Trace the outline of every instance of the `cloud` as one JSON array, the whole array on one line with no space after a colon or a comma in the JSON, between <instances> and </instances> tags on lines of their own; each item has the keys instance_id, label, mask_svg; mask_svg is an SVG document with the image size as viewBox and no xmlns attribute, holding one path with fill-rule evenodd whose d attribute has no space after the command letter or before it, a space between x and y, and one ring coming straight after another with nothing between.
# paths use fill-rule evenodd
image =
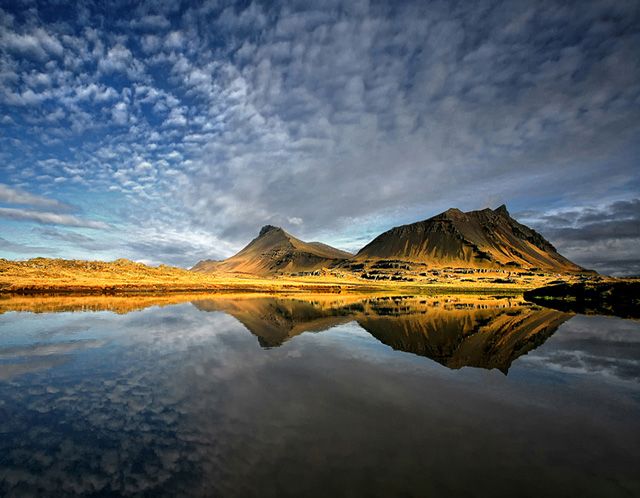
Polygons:
<instances>
[{"instance_id":1,"label":"cloud","mask_svg":"<svg viewBox=\"0 0 640 498\"><path fill-rule=\"evenodd\" d=\"M7 185L0 183L0 203L21 204L64 211L69 210L70 206L57 200L32 194L19 189L12 188Z\"/></svg>"},{"instance_id":2,"label":"cloud","mask_svg":"<svg viewBox=\"0 0 640 498\"><path fill-rule=\"evenodd\" d=\"M30 33L21 34L5 30L0 38L5 49L20 55L33 58L41 61L45 61L51 56L61 57L63 53L63 48L60 42L54 37L46 31L38 27Z\"/></svg>"},{"instance_id":3,"label":"cloud","mask_svg":"<svg viewBox=\"0 0 640 498\"><path fill-rule=\"evenodd\" d=\"M571 52L558 39L545 48L545 41L552 33L535 31L533 22L502 32L500 15L490 19L493 27L465 46L463 32L475 23L473 12L456 12L435 7L429 13L415 6L349 16L341 21L310 11L280 12L273 26L266 26L259 46L242 52L242 61L225 65L216 78L219 91L208 92L217 118L224 122L223 131L204 141L203 152L195 157L191 176L175 193L194 219L207 217L210 229L245 242L262 222L286 224L291 215L304 220L303 234L346 230L372 217L393 218L398 210L411 221L427 217L451 205L469 208L484 207L486 191L504 200L528 198L531 182L551 195L559 195L579 168L589 175L600 168L591 145L583 148L587 127L576 111L583 106L606 121L591 123L608 137L595 138L600 151L610 150L612 129L622 125L621 114L612 122L605 101L594 97L604 80L604 69L588 63L579 83L569 78L591 55L586 44ZM207 61L180 62L183 83L190 86L193 76ZM543 25L555 14L543 6L536 16ZM628 103L633 101L636 90L624 85ZM225 19L227 27L241 29L243 23ZM514 46L530 55L526 66ZM560 11L560 18L569 22L569 12ZM591 22L595 12L586 12L585 22ZM586 151L577 161L576 147ZM617 94L610 84L604 93ZM557 140L559 125L564 139ZM402 31L396 39L387 34Z\"/></svg>"},{"instance_id":4,"label":"cloud","mask_svg":"<svg viewBox=\"0 0 640 498\"><path fill-rule=\"evenodd\" d=\"M36 211L30 210L11 208L0 208L0 218L17 221L31 221L44 224L61 225L76 227L80 227L96 229L106 229L110 226L103 222L97 221L85 220L72 215Z\"/></svg>"},{"instance_id":5,"label":"cloud","mask_svg":"<svg viewBox=\"0 0 640 498\"><path fill-rule=\"evenodd\" d=\"M533 225L545 235L553 240L560 252L582 265L593 268L604 273L619 275L640 274L640 259L637 248L640 247L640 199L631 199L598 206L555 210L548 212L529 211L521 214L522 219Z\"/></svg>"},{"instance_id":6,"label":"cloud","mask_svg":"<svg viewBox=\"0 0 640 498\"><path fill-rule=\"evenodd\" d=\"M82 86L76 87L75 92L76 98L81 101L84 100L92 100L98 103L106 102L115 99L118 95L116 91L111 87L95 83L91 83L83 87Z\"/></svg>"},{"instance_id":7,"label":"cloud","mask_svg":"<svg viewBox=\"0 0 640 498\"><path fill-rule=\"evenodd\" d=\"M82 234L74 232L60 230L52 228L39 227L41 228L34 228L32 231L40 236L47 238L85 246L93 245L96 241L92 238Z\"/></svg>"},{"instance_id":8,"label":"cloud","mask_svg":"<svg viewBox=\"0 0 640 498\"><path fill-rule=\"evenodd\" d=\"M119 125L127 125L129 115L126 103L122 102L118 102L112 109L111 114L114 122Z\"/></svg>"},{"instance_id":9,"label":"cloud","mask_svg":"<svg viewBox=\"0 0 640 498\"><path fill-rule=\"evenodd\" d=\"M183 34L179 31L173 31L166 36L164 43L165 47L172 49L179 49L184 48L185 39Z\"/></svg>"},{"instance_id":10,"label":"cloud","mask_svg":"<svg viewBox=\"0 0 640 498\"><path fill-rule=\"evenodd\" d=\"M471 7L446 2L332 3L319 9L308 3L241 3L195 2L181 8L162 2L140 2L132 21L123 18L118 3L99 9L89 5L70 18L35 6L27 17L13 11L1 32L7 42L0 54L0 160L4 161L0 181L77 198L81 208L117 218L123 236L142 225L158 233L178 226L186 241L191 233L208 233L212 241L225 240L224 256L243 246L264 223L283 225L302 237L356 249L371 236L395 225L423 219L452 206L470 210L506 202L512 210L567 214L572 210L637 197L640 118L640 67L633 28L640 20L634 2L596 1L580 6L545 1L510 3L485 0ZM633 221L610 219L588 229L617 236L600 249L619 259L615 271L633 271L625 241L635 241ZM592 257L579 251L578 230L588 223L585 217L579 225L545 222L545 233L556 246L569 248L573 257ZM134 248L139 258L159 259L169 253L147 244ZM153 164L153 170L138 172L137 164ZM189 266L192 252L185 252L181 264Z\"/></svg>"},{"instance_id":11,"label":"cloud","mask_svg":"<svg viewBox=\"0 0 640 498\"><path fill-rule=\"evenodd\" d=\"M0 236L0 251L4 251L19 254L29 253L46 254L56 253L57 250L46 247L37 246L33 246L25 244L20 243L12 242Z\"/></svg>"},{"instance_id":12,"label":"cloud","mask_svg":"<svg viewBox=\"0 0 640 498\"><path fill-rule=\"evenodd\" d=\"M98 66L99 71L105 74L115 73L119 72L124 73L132 80L139 80L144 78L145 69L144 64L133 56L132 52L122 44L118 43L107 50L106 56L100 59Z\"/></svg>"},{"instance_id":13,"label":"cloud","mask_svg":"<svg viewBox=\"0 0 640 498\"><path fill-rule=\"evenodd\" d=\"M137 255L145 255L143 259L148 263L157 264L162 263L180 266L191 266L201 259L214 258L221 258L234 249L229 243L201 230L186 231L174 226L150 226L138 231L135 239L129 239L121 243L121 251L128 254Z\"/></svg>"},{"instance_id":14,"label":"cloud","mask_svg":"<svg viewBox=\"0 0 640 498\"><path fill-rule=\"evenodd\" d=\"M184 114L186 109L182 108L174 108L171 109L167 118L164 122L164 126L171 127L185 127L187 124L187 119Z\"/></svg>"}]
</instances>

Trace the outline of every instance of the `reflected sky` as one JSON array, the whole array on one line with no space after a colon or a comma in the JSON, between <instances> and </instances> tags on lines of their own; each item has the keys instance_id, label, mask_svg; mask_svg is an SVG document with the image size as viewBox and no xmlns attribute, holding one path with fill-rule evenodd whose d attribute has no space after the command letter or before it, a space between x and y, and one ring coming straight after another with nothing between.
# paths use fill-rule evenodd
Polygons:
<instances>
[{"instance_id":1,"label":"reflected sky","mask_svg":"<svg viewBox=\"0 0 640 498\"><path fill-rule=\"evenodd\" d=\"M640 491L637 419L640 414L640 323L616 318L573 316L532 306L513 298L442 297L367 299L344 297L287 300L261 297L200 300L118 314L110 311L46 313L6 312L0 315L0 495L113 496L443 496L485 495L498 496L636 496Z\"/></svg>"}]
</instances>

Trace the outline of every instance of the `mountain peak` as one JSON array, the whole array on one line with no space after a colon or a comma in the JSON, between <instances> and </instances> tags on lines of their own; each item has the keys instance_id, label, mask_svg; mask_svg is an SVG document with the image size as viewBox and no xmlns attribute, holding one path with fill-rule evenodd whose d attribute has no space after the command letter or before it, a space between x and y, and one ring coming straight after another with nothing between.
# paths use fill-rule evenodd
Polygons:
<instances>
[{"instance_id":1,"label":"mountain peak","mask_svg":"<svg viewBox=\"0 0 640 498\"><path fill-rule=\"evenodd\" d=\"M282 228L271 225L266 225L261 228L261 229L259 233L259 237L260 237L270 232L275 231L282 231Z\"/></svg>"},{"instance_id":2,"label":"mountain peak","mask_svg":"<svg viewBox=\"0 0 640 498\"><path fill-rule=\"evenodd\" d=\"M535 231L511 218L504 204L494 210L489 208L476 211L463 212L455 207L426 220L392 229L380 235L356 254L357 259L394 259L420 262L435 266L448 267L541 268L553 272L581 271L581 268L560 255L550 243Z\"/></svg>"},{"instance_id":3,"label":"mountain peak","mask_svg":"<svg viewBox=\"0 0 640 498\"><path fill-rule=\"evenodd\" d=\"M502 204L497 208L493 211L497 214L502 215L508 217L510 217L510 215L505 204Z\"/></svg>"},{"instance_id":4,"label":"mountain peak","mask_svg":"<svg viewBox=\"0 0 640 498\"><path fill-rule=\"evenodd\" d=\"M457 208L450 208L438 216L452 219L456 219L461 217L465 215L465 213L459 209Z\"/></svg>"},{"instance_id":5,"label":"mountain peak","mask_svg":"<svg viewBox=\"0 0 640 498\"><path fill-rule=\"evenodd\" d=\"M276 273L286 273L309 272L334 265L351 257L353 255L324 244L312 242L308 243L298 239L281 228L273 225L266 225L261 228L258 236L234 256L218 262L204 262L196 266L195 270L205 272L214 271L218 272L241 273L256 275L266 275Z\"/></svg>"}]
</instances>

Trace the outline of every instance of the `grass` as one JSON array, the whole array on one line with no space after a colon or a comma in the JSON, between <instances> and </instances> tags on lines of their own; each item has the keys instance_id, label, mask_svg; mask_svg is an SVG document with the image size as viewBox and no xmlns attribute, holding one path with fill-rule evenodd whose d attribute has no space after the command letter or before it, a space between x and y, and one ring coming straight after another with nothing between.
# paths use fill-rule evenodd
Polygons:
<instances>
[{"instance_id":1,"label":"grass","mask_svg":"<svg viewBox=\"0 0 640 498\"><path fill-rule=\"evenodd\" d=\"M321 275L311 276L278 275L271 277L263 277L239 274L216 274L192 272L184 269L162 265L154 267L122 259L111 262L36 258L25 261L13 261L0 259L0 294L143 294L223 292L299 293L314 292L324 293L365 292L394 292L411 293L460 291L465 292L505 292L516 293L543 286L559 278L558 274L532 275L528 273L521 274L511 271L507 280L504 269L482 274L483 280L470 278L466 275L457 274L454 268L449 272L439 270L437 278L417 278L410 282L402 281L374 281L363 279L357 273L324 271ZM566 282L576 281L579 277L575 275L562 275Z\"/></svg>"}]
</instances>

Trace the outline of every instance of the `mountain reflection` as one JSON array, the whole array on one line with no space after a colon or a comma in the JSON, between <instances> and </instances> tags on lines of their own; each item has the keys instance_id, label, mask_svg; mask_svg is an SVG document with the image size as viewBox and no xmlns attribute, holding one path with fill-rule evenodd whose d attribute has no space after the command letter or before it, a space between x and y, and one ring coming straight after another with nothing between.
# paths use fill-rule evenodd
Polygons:
<instances>
[{"instance_id":1,"label":"mountain reflection","mask_svg":"<svg viewBox=\"0 0 640 498\"><path fill-rule=\"evenodd\" d=\"M510 297L466 296L392 296L394 297L293 298L259 297L197 300L192 303L201 311L219 311L234 316L256 337L262 347L276 347L304 332L319 332L347 322L355 321L376 339L394 349L427 357L449 368L458 369L467 366L489 369L498 369L506 374L514 360L545 342L572 314L530 305L521 299Z\"/></svg>"},{"instance_id":2,"label":"mountain reflection","mask_svg":"<svg viewBox=\"0 0 640 498\"><path fill-rule=\"evenodd\" d=\"M320 332L345 323L356 322L376 339L394 349L427 357L449 368L458 369L467 366L489 369L498 369L506 374L514 360L545 342L573 314L529 304L521 297L458 295L424 296L336 295L299 295L284 297L269 295L227 295L219 294L209 296L181 294L165 295L62 297L58 296L22 297L18 296L0 300L0 312L17 311L34 313L104 311L125 314L154 306L165 306L191 302L198 310L206 312L222 312L234 317L256 336L261 346L267 348L278 347L288 340L305 332Z\"/></svg>"},{"instance_id":3,"label":"mountain reflection","mask_svg":"<svg viewBox=\"0 0 640 498\"><path fill-rule=\"evenodd\" d=\"M531 305L519 298L480 296L384 296L370 295L289 295L136 296L75 298L49 297L0 299L0 496L203 496L246 497L323 496L467 496L472 489L477 496L534 496L638 496L638 445L640 329L638 322L612 318L577 316L555 330L570 314ZM469 366L509 370L509 377L477 368L449 371L434 362L453 368ZM391 348L424 356L395 353Z\"/></svg>"}]
</instances>

